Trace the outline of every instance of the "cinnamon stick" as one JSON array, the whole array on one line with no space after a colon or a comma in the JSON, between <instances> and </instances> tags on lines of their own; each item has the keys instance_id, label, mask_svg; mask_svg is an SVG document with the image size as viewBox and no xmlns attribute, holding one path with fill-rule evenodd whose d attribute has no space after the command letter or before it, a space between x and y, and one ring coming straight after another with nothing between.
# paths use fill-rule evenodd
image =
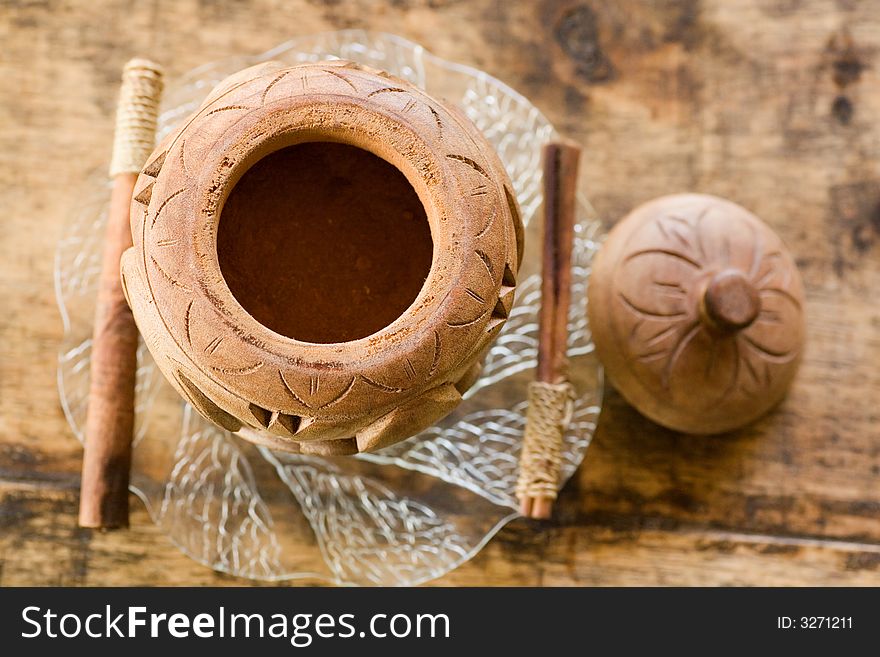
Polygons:
<instances>
[{"instance_id":1,"label":"cinnamon stick","mask_svg":"<svg viewBox=\"0 0 880 657\"><path fill-rule=\"evenodd\" d=\"M120 276L120 259L123 252L132 245L129 218L131 199L138 174L154 145L158 99L161 92L161 68L147 60L132 60L124 68L117 115L110 175L114 180L108 216L91 352L89 397L86 424L79 516L79 526L108 529L128 526L128 487L131 463L131 444L133 432L138 333L133 317L124 297Z\"/></svg>"},{"instance_id":2,"label":"cinnamon stick","mask_svg":"<svg viewBox=\"0 0 880 657\"><path fill-rule=\"evenodd\" d=\"M574 232L577 172L580 148L570 143L552 142L545 146L543 151L544 231L542 270L542 292L539 319L539 340L536 379L548 383L558 383L567 379L568 370L567 351L568 330L567 325L571 296L571 258Z\"/></svg>"},{"instance_id":3,"label":"cinnamon stick","mask_svg":"<svg viewBox=\"0 0 880 657\"><path fill-rule=\"evenodd\" d=\"M536 381L551 384L560 384L568 379L567 343L568 339L568 317L571 298L571 258L574 233L577 173L580 148L569 142L550 142L543 149L543 173L544 215L541 306L539 314L539 338L536 373ZM520 498L520 512L527 517L545 519L550 517L554 498L545 496L526 496ZM558 472L558 464L547 463L547 468L555 476Z\"/></svg>"}]
</instances>

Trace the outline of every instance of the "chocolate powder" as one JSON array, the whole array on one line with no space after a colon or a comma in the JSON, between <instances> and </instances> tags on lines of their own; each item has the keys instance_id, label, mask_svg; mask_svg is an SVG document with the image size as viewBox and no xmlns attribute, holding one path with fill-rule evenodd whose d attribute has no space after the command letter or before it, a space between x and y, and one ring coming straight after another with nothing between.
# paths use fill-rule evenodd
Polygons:
<instances>
[{"instance_id":1,"label":"chocolate powder","mask_svg":"<svg viewBox=\"0 0 880 657\"><path fill-rule=\"evenodd\" d=\"M225 204L218 229L217 250L221 271L234 297L257 321L278 333L303 341L318 343L344 342L365 337L392 323L411 305L420 291L431 267L433 245L426 213L416 193L399 169L373 154L353 146L326 142L311 142L284 148L259 160L234 187Z\"/></svg>"}]
</instances>

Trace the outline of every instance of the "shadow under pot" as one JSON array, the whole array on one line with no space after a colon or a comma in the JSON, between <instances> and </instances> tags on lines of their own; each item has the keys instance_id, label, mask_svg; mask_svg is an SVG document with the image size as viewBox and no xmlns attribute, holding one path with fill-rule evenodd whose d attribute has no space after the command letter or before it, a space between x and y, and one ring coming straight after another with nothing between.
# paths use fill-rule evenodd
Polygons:
<instances>
[{"instance_id":1,"label":"shadow under pot","mask_svg":"<svg viewBox=\"0 0 880 657\"><path fill-rule=\"evenodd\" d=\"M509 178L491 146L467 118L404 81L342 60L289 67L273 62L250 68L222 81L189 119L158 146L137 180L131 214L133 245L122 257L123 289L148 347L166 378L207 419L256 443L279 449L329 455L374 450L414 435L449 413L478 376L484 354L510 313L522 249L522 223Z\"/></svg>"}]
</instances>

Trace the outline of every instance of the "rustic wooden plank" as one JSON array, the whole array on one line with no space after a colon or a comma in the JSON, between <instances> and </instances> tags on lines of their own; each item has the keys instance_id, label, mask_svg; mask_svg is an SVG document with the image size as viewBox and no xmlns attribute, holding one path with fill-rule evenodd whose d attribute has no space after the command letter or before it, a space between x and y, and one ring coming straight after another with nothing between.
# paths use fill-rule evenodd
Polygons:
<instances>
[{"instance_id":1,"label":"rustic wooden plank","mask_svg":"<svg viewBox=\"0 0 880 657\"><path fill-rule=\"evenodd\" d=\"M477 559L441 581L449 584L674 583L876 583L880 537L880 311L875 290L880 289L880 84L880 10L875 3L822 0L720 0L588 2L542 0L524 3L438 1L322 3L284 0L132 3L110 0L72 4L51 0L0 8L1 70L5 93L0 95L0 296L0 450L2 583L239 583L211 572L177 552L135 503L131 533L93 535L74 527L80 451L57 404L54 355L62 332L52 292L52 251L84 173L106 162L119 67L135 53L163 60L171 78L208 59L266 50L294 34L346 27L372 27L405 35L444 57L484 67L530 97L566 135L583 145L582 175L594 204L609 225L639 202L664 193L695 190L727 196L754 211L776 229L796 254L807 285L809 339L804 365L790 396L776 414L733 435L704 440L663 431L641 418L611 391L586 461L559 501L556 521L545 529L517 521L497 537Z\"/></svg>"},{"instance_id":2,"label":"rustic wooden plank","mask_svg":"<svg viewBox=\"0 0 880 657\"><path fill-rule=\"evenodd\" d=\"M693 527L675 530L627 525L563 526L549 528L518 520L501 533L476 558L436 583L440 585L737 585L760 583L766 585L880 585L880 546L833 541L745 534ZM185 557L147 517L141 505L134 507L130 532L99 533L76 527L76 490L16 484L0 484L0 586L27 585L245 585L251 582L214 572ZM318 580L297 580L297 585L321 584Z\"/></svg>"}]
</instances>

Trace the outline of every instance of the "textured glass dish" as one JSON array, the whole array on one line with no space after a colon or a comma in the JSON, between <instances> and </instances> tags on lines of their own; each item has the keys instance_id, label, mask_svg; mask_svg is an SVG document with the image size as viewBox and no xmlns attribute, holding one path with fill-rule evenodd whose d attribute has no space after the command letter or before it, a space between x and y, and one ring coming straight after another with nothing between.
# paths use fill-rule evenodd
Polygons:
<instances>
[{"instance_id":1,"label":"textured glass dish","mask_svg":"<svg viewBox=\"0 0 880 657\"><path fill-rule=\"evenodd\" d=\"M358 31L342 31L295 39L259 56L229 59L197 68L166 88L160 119L160 139L193 111L217 82L246 66L273 59L291 64L339 57L393 73L462 108L495 146L511 177L526 221L526 254L520 271L516 305L487 358L482 375L453 414L417 436L379 452L352 457L324 458L275 452L254 446L207 422L184 403L157 370L142 343L138 355L136 431L131 488L145 503L153 519L186 554L214 569L247 578L274 580L311 577L339 584L372 585L413 585L441 576L473 556L507 522L518 515L514 490L525 415L527 385L533 374L537 350L537 313L540 300L540 149L556 132L536 108L503 83L473 68L449 63L396 36ZM56 253L55 285L65 330L58 361L58 383L63 409L76 437L81 440L85 419L93 313L109 191L104 174L95 175L65 228ZM571 374L578 396L566 438L561 486L578 466L592 437L600 407L601 377L586 319L586 284L601 227L586 201L579 195L573 269L573 302L569 314Z\"/></svg>"}]
</instances>

